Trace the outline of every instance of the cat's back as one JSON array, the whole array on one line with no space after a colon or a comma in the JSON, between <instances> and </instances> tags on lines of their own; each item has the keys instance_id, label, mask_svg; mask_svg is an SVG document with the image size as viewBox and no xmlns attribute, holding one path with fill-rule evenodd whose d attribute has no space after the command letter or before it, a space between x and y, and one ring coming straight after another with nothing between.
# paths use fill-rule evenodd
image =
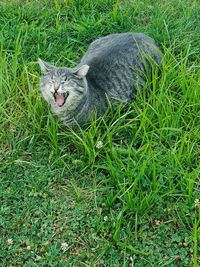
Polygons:
<instances>
[{"instance_id":1,"label":"cat's back","mask_svg":"<svg viewBox=\"0 0 200 267\"><path fill-rule=\"evenodd\" d=\"M102 59L102 57L110 56L112 54L122 52L122 50L125 51L131 47L133 42L133 37L132 33L124 33L122 34L111 34L107 36L99 38L91 43L85 55L85 59L89 61L95 58L96 60L99 56L99 58Z\"/></svg>"},{"instance_id":2,"label":"cat's back","mask_svg":"<svg viewBox=\"0 0 200 267\"><path fill-rule=\"evenodd\" d=\"M150 56L155 62L160 63L161 57L161 53L153 39L141 33L133 33L129 32L127 33L112 34L100 38L91 43L87 51L81 60L80 65L86 64L90 66L87 76L87 80L95 89L106 93L110 97L123 100L124 101L130 101L133 97L135 89L144 85L144 80L137 74L138 70L143 71L145 70L145 64L143 56L144 54ZM137 69L137 72L133 71Z\"/></svg>"},{"instance_id":3,"label":"cat's back","mask_svg":"<svg viewBox=\"0 0 200 267\"><path fill-rule=\"evenodd\" d=\"M157 47L153 39L142 33L135 33L130 32L126 33L112 34L100 38L92 42L89 47L87 51L83 57L80 63L91 65L97 65L103 61L106 65L106 61L111 62L112 57L114 59L118 58L122 59L126 57L130 59L134 57L134 52L138 52L138 48L145 50L149 47Z\"/></svg>"}]
</instances>

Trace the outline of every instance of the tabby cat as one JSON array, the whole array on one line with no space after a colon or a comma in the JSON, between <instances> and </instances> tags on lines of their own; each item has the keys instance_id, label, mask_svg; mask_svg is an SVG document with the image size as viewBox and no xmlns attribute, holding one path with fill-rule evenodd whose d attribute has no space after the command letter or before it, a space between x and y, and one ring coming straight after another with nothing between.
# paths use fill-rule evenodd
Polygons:
<instances>
[{"instance_id":1,"label":"tabby cat","mask_svg":"<svg viewBox=\"0 0 200 267\"><path fill-rule=\"evenodd\" d=\"M80 61L80 62L75 68L58 67L51 65L40 59L39 64L43 73L41 78L40 87L43 97L51 106L53 112L65 123L79 123L87 121L91 118L91 114L95 111L98 116L102 115L108 107L108 102L113 103L120 101L124 103L130 103L134 98L137 89L144 87L147 74L152 72L152 68L160 64L162 57L162 53L155 43L153 39L141 33L129 33L112 34L98 39L91 43L87 51Z\"/></svg>"}]
</instances>

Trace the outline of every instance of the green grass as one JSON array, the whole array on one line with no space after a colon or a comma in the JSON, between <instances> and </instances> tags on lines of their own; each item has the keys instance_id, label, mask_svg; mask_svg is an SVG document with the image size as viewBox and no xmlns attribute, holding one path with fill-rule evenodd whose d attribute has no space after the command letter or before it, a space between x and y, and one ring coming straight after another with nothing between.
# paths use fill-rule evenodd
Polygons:
<instances>
[{"instance_id":1,"label":"green grass","mask_svg":"<svg viewBox=\"0 0 200 267\"><path fill-rule=\"evenodd\" d=\"M81 0L29 1L4 1L0 2L0 197L0 266L146 266L200 266L200 207L195 200L200 198L200 58L200 6L198 1L177 0L159 1L146 0L142 1ZM138 92L136 100L127 108L118 107L114 112L111 108L103 118L93 120L90 125L82 129L71 129L60 124L51 114L48 107L41 97L38 87L40 72L36 62L39 57L61 66L73 66L84 53L91 41L102 35L125 31L143 32L156 39L164 54L163 64L161 74L153 72L153 77L142 92ZM67 243L67 249L63 249L63 243Z\"/></svg>"}]
</instances>

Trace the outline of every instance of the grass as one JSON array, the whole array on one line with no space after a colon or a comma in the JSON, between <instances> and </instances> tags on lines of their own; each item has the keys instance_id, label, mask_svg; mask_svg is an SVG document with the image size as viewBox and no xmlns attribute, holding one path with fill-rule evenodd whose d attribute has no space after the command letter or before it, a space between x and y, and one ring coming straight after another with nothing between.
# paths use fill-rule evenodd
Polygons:
<instances>
[{"instance_id":1,"label":"grass","mask_svg":"<svg viewBox=\"0 0 200 267\"><path fill-rule=\"evenodd\" d=\"M151 0L142 1L72 0L39 1L35 0L25 1L1 1L0 6L1 11L0 22L1 33L0 40L0 168L0 266L163 266L200 266L200 207L196 200L200 198L200 110L199 106L200 92L200 74L199 61L200 25L199 21L200 7L198 1L174 0L156 2ZM61 125L51 114L48 107L41 97L38 87L40 72L36 62L38 57L61 66L73 66L85 51L90 42L100 36L116 32L143 32L156 39L164 54L164 59L161 74L154 72L152 79L142 92L138 92L136 100L126 109L119 106L116 110L110 109L103 118L93 120L89 126L75 130Z\"/></svg>"}]
</instances>

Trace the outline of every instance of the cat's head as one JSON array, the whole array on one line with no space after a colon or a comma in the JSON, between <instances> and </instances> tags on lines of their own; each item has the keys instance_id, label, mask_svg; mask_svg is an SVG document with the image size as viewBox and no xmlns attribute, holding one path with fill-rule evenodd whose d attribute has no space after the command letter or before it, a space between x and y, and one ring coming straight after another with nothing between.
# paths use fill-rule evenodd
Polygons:
<instances>
[{"instance_id":1,"label":"cat's head","mask_svg":"<svg viewBox=\"0 0 200 267\"><path fill-rule=\"evenodd\" d=\"M71 112L75 111L79 104L83 98L87 93L87 85L86 76L89 69L89 65L82 65L81 67L72 69L68 68L60 67L56 67L40 59L39 58L38 62L41 68L43 74L40 81L40 89L44 98L51 106L53 112L57 115L64 113Z\"/></svg>"}]
</instances>

